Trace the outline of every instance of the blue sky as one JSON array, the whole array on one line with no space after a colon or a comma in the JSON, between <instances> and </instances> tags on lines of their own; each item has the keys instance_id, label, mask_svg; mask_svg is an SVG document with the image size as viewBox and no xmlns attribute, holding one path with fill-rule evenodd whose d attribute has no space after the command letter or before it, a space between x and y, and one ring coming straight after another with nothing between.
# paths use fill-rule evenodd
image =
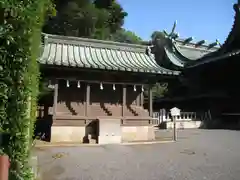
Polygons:
<instances>
[{"instance_id":1,"label":"blue sky","mask_svg":"<svg viewBox=\"0 0 240 180\"><path fill-rule=\"evenodd\" d=\"M215 41L218 38L220 42L224 42L226 38L232 27L235 13L233 9L233 4L237 2L237 0L169 0L117 0L122 5L124 9L128 14L127 19L126 17L124 27L129 30L134 31L138 35L145 40L149 39L152 32L156 30L161 30L166 29L168 32L171 31L174 21L177 20L177 25L176 30L180 35L180 37L184 38L192 36L197 40L201 40L203 39L209 42Z\"/></svg>"}]
</instances>

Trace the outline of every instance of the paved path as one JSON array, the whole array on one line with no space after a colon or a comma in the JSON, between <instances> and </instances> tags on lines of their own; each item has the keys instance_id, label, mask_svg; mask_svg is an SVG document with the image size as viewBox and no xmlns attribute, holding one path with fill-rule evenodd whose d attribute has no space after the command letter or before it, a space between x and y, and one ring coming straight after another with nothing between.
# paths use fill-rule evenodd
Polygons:
<instances>
[{"instance_id":1,"label":"paved path","mask_svg":"<svg viewBox=\"0 0 240 180\"><path fill-rule=\"evenodd\" d=\"M43 180L240 180L240 131L209 130L187 130L178 132L179 137L179 141L175 143L161 144L124 146L118 145L93 146L85 147L63 147L38 149L37 153L39 157L39 164ZM161 134L161 132L156 134Z\"/></svg>"}]
</instances>

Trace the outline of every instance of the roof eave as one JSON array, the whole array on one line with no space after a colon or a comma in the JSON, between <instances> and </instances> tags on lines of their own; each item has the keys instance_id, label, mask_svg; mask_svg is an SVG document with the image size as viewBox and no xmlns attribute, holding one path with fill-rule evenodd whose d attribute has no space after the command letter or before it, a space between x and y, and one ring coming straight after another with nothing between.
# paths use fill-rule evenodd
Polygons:
<instances>
[{"instance_id":1,"label":"roof eave","mask_svg":"<svg viewBox=\"0 0 240 180\"><path fill-rule=\"evenodd\" d=\"M185 67L185 69L189 69L201 66L207 64L215 62L221 60L223 60L229 57L238 55L240 54L240 50L238 50L228 53L226 53L226 54L211 58L208 59L204 61L196 63L197 64L190 65Z\"/></svg>"}]
</instances>

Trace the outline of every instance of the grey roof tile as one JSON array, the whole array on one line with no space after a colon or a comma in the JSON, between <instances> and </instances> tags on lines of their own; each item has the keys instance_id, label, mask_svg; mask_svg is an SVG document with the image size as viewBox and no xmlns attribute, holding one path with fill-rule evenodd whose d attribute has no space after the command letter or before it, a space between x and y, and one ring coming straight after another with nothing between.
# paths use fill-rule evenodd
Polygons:
<instances>
[{"instance_id":1,"label":"grey roof tile","mask_svg":"<svg viewBox=\"0 0 240 180\"><path fill-rule=\"evenodd\" d=\"M171 74L178 75L180 71L175 71L164 68L158 65L155 60L154 56L148 55L145 53L147 46L135 45L105 41L97 40L81 38L60 36L52 35L45 35L46 37L42 55L39 60L40 64L51 65L66 66L70 67L91 68L112 70L123 71L144 72L148 73L163 74Z\"/></svg>"},{"instance_id":2,"label":"grey roof tile","mask_svg":"<svg viewBox=\"0 0 240 180\"><path fill-rule=\"evenodd\" d=\"M204 44L196 47L196 43L190 42L186 43L185 40L181 39L173 39L173 38L169 36L165 36L165 37L160 38L153 42L152 52L156 57L158 63L167 68L174 70L181 70L189 63L194 62L206 55L219 49L219 47L215 47L209 48L209 45Z\"/></svg>"},{"instance_id":3,"label":"grey roof tile","mask_svg":"<svg viewBox=\"0 0 240 180\"><path fill-rule=\"evenodd\" d=\"M190 60L194 60L198 59L211 52L213 51L198 49L200 48L190 48L186 46L176 46L176 47L179 52L180 53L184 56Z\"/></svg>"}]
</instances>

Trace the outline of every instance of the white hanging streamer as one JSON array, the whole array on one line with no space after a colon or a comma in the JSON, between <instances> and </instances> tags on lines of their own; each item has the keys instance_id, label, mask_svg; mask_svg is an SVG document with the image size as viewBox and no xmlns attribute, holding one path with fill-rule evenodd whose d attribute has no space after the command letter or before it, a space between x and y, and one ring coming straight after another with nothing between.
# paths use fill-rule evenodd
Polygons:
<instances>
[{"instance_id":1,"label":"white hanging streamer","mask_svg":"<svg viewBox=\"0 0 240 180\"><path fill-rule=\"evenodd\" d=\"M69 87L70 86L69 81L68 79L66 82L66 86Z\"/></svg>"},{"instance_id":2,"label":"white hanging streamer","mask_svg":"<svg viewBox=\"0 0 240 180\"><path fill-rule=\"evenodd\" d=\"M80 81L78 81L77 84L77 88L80 88L81 86Z\"/></svg>"},{"instance_id":3,"label":"white hanging streamer","mask_svg":"<svg viewBox=\"0 0 240 180\"><path fill-rule=\"evenodd\" d=\"M136 85L134 85L134 91L136 91Z\"/></svg>"}]
</instances>

